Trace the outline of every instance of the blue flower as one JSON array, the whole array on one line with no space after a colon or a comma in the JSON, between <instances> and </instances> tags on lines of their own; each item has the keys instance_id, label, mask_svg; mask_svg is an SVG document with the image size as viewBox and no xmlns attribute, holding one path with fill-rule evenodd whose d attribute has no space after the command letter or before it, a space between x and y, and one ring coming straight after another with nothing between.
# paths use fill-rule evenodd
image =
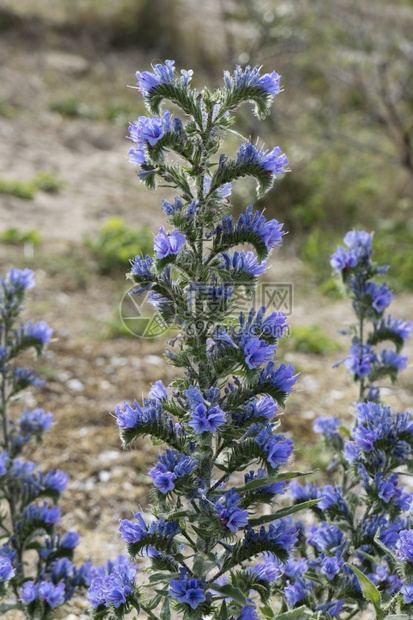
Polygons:
<instances>
[{"instance_id":1,"label":"blue flower","mask_svg":"<svg viewBox=\"0 0 413 620\"><path fill-rule=\"evenodd\" d=\"M120 555L114 563L108 561L107 566L97 567L94 572L91 584L87 596L88 600L94 609L103 605L109 607L111 603L117 608L126 603L128 598L132 593L136 575L136 570L135 566L131 564L129 560Z\"/></svg>"},{"instance_id":2,"label":"blue flower","mask_svg":"<svg viewBox=\"0 0 413 620\"><path fill-rule=\"evenodd\" d=\"M336 252L332 255L330 260L330 264L336 271L340 273L345 270L347 270L356 266L358 262L357 257L355 253L351 251L347 253L342 247L338 246Z\"/></svg>"},{"instance_id":3,"label":"blue flower","mask_svg":"<svg viewBox=\"0 0 413 620\"><path fill-rule=\"evenodd\" d=\"M367 376L371 373L372 365L377 362L377 358L369 345L362 345L356 341L350 349L350 355L345 359L344 364L351 374L353 374L357 377L363 377Z\"/></svg>"},{"instance_id":4,"label":"blue flower","mask_svg":"<svg viewBox=\"0 0 413 620\"><path fill-rule=\"evenodd\" d=\"M317 607L315 611L320 611L324 614L328 614L330 618L338 617L343 610L343 605L344 605L343 601L339 600L335 602L331 601Z\"/></svg>"},{"instance_id":5,"label":"blue flower","mask_svg":"<svg viewBox=\"0 0 413 620\"><path fill-rule=\"evenodd\" d=\"M174 480L176 479L176 475L172 472L166 471L161 471L161 465L157 464L156 468L149 470L148 474L152 479L155 487L164 494L165 494L174 489Z\"/></svg>"},{"instance_id":6,"label":"blue flower","mask_svg":"<svg viewBox=\"0 0 413 620\"><path fill-rule=\"evenodd\" d=\"M322 522L321 526L311 526L306 529L307 542L308 544L315 547L319 552L335 549L341 550L346 543L344 537L342 530L337 526L333 525L329 525L325 522Z\"/></svg>"},{"instance_id":7,"label":"blue flower","mask_svg":"<svg viewBox=\"0 0 413 620\"><path fill-rule=\"evenodd\" d=\"M293 527L289 527L286 521L277 519L276 524L270 524L268 531L266 531L263 525L257 533L248 524L245 529L245 536L243 542L244 546L247 548L255 544L260 541L265 541L276 547L280 548L288 552L290 552L298 539L298 531Z\"/></svg>"},{"instance_id":8,"label":"blue flower","mask_svg":"<svg viewBox=\"0 0 413 620\"><path fill-rule=\"evenodd\" d=\"M372 306L378 313L382 313L390 304L394 296L389 290L386 284L382 284L380 287L372 282L369 282L364 285L363 289L363 293L371 298L372 302Z\"/></svg>"},{"instance_id":9,"label":"blue flower","mask_svg":"<svg viewBox=\"0 0 413 620\"><path fill-rule=\"evenodd\" d=\"M360 259L365 260L370 258L373 252L372 248L373 236L370 234L363 231L350 231L345 235L344 240L345 245L352 251L356 253L357 257Z\"/></svg>"},{"instance_id":10,"label":"blue flower","mask_svg":"<svg viewBox=\"0 0 413 620\"><path fill-rule=\"evenodd\" d=\"M53 329L49 327L45 321L40 321L35 324L32 323L32 321L28 321L25 328L24 328L22 324L22 334L28 339L32 339L36 340L45 345L49 342L53 333Z\"/></svg>"},{"instance_id":11,"label":"blue flower","mask_svg":"<svg viewBox=\"0 0 413 620\"><path fill-rule=\"evenodd\" d=\"M55 586L52 582L41 581L38 587L38 593L41 599L44 601L53 609L58 606L63 604L65 597L65 586L62 582Z\"/></svg>"},{"instance_id":12,"label":"blue flower","mask_svg":"<svg viewBox=\"0 0 413 620\"><path fill-rule=\"evenodd\" d=\"M46 489L54 490L61 493L65 490L67 486L69 481L69 477L65 473L60 470L55 471L51 470L47 474L43 482Z\"/></svg>"},{"instance_id":13,"label":"blue flower","mask_svg":"<svg viewBox=\"0 0 413 620\"><path fill-rule=\"evenodd\" d=\"M264 563L260 563L252 567L247 568L245 572L252 575L257 579L261 581L272 583L276 581L284 572L284 568L280 562L273 554L268 554L268 556L272 555L274 559L272 562L267 556Z\"/></svg>"},{"instance_id":14,"label":"blue flower","mask_svg":"<svg viewBox=\"0 0 413 620\"><path fill-rule=\"evenodd\" d=\"M343 455L346 460L349 464L353 464L358 460L360 459L361 455L361 448L353 442L349 441L350 442L347 442L344 448Z\"/></svg>"},{"instance_id":15,"label":"blue flower","mask_svg":"<svg viewBox=\"0 0 413 620\"><path fill-rule=\"evenodd\" d=\"M155 400L163 400L167 398L167 393L165 388L161 380L157 380L159 381L156 381L149 393L149 398Z\"/></svg>"},{"instance_id":16,"label":"blue flower","mask_svg":"<svg viewBox=\"0 0 413 620\"><path fill-rule=\"evenodd\" d=\"M238 620L259 620L259 617L256 612L256 608L255 604L251 604L253 605L248 605L243 607L239 616L238 615Z\"/></svg>"},{"instance_id":17,"label":"blue flower","mask_svg":"<svg viewBox=\"0 0 413 620\"><path fill-rule=\"evenodd\" d=\"M154 147L160 139L164 136L165 132L171 132L171 120L169 111L165 110L161 119L160 119L155 115L151 118L144 116L139 117L129 128L130 136L133 142L137 144L138 148L142 148L143 144L147 143L152 147Z\"/></svg>"},{"instance_id":18,"label":"blue flower","mask_svg":"<svg viewBox=\"0 0 413 620\"><path fill-rule=\"evenodd\" d=\"M411 564L413 564L413 530L403 530L399 532L399 536L396 545L396 553L399 559L406 561Z\"/></svg>"},{"instance_id":19,"label":"blue flower","mask_svg":"<svg viewBox=\"0 0 413 620\"><path fill-rule=\"evenodd\" d=\"M408 357L399 355L394 351L389 351L385 350L381 352L381 360L382 364L386 366L390 366L394 368L398 371L404 370L406 368Z\"/></svg>"},{"instance_id":20,"label":"blue flower","mask_svg":"<svg viewBox=\"0 0 413 620\"><path fill-rule=\"evenodd\" d=\"M331 417L325 418L319 417L314 421L313 426L313 430L317 433L323 434L326 439L331 441L335 437L340 435L337 429L341 426L341 422L335 417Z\"/></svg>"},{"instance_id":21,"label":"blue flower","mask_svg":"<svg viewBox=\"0 0 413 620\"><path fill-rule=\"evenodd\" d=\"M241 528L247 525L248 521L248 511L241 511L238 507L241 500L235 489L231 489L215 503L215 511L223 526L230 530L231 532L236 533Z\"/></svg>"},{"instance_id":22,"label":"blue flower","mask_svg":"<svg viewBox=\"0 0 413 620\"><path fill-rule=\"evenodd\" d=\"M1 453L0 454L0 477L4 476L7 472L7 467L9 460L9 453L5 451Z\"/></svg>"},{"instance_id":23,"label":"blue flower","mask_svg":"<svg viewBox=\"0 0 413 620\"><path fill-rule=\"evenodd\" d=\"M45 381L40 380L33 371L26 367L27 368L14 368L12 372L13 380L15 387L21 390L30 385L36 387L40 387L45 385Z\"/></svg>"},{"instance_id":24,"label":"blue flower","mask_svg":"<svg viewBox=\"0 0 413 620\"><path fill-rule=\"evenodd\" d=\"M25 291L31 290L35 286L34 273L33 271L27 268L23 270L12 268L6 276L6 280L8 280L9 284L18 289L22 289Z\"/></svg>"},{"instance_id":25,"label":"blue flower","mask_svg":"<svg viewBox=\"0 0 413 620\"><path fill-rule=\"evenodd\" d=\"M6 556L1 556L0 554L0 581L7 581L11 579L11 578L15 576L15 570L12 565L10 559Z\"/></svg>"},{"instance_id":26,"label":"blue flower","mask_svg":"<svg viewBox=\"0 0 413 620\"><path fill-rule=\"evenodd\" d=\"M22 515L22 521L18 522L16 529L19 530L23 522L39 521L42 522L47 526L53 526L58 524L61 514L61 509L55 505L50 509L45 501L40 507L38 504L31 504L24 509Z\"/></svg>"},{"instance_id":27,"label":"blue flower","mask_svg":"<svg viewBox=\"0 0 413 620\"><path fill-rule=\"evenodd\" d=\"M26 581L23 585L19 590L19 597L22 602L28 605L37 599L38 594L37 589L33 581Z\"/></svg>"},{"instance_id":28,"label":"blue flower","mask_svg":"<svg viewBox=\"0 0 413 620\"><path fill-rule=\"evenodd\" d=\"M154 73L146 72L141 73L137 70L136 74L138 90L141 92L144 97L148 97L155 88L162 84L172 85L174 82L174 67L175 61L171 60L166 60L164 65L160 64L155 65L154 69Z\"/></svg>"},{"instance_id":29,"label":"blue flower","mask_svg":"<svg viewBox=\"0 0 413 620\"><path fill-rule=\"evenodd\" d=\"M269 345L264 341L260 340L257 338L253 338L246 343L245 342L244 348L245 362L249 369L254 369L261 365L270 361L274 355L276 349L276 345Z\"/></svg>"},{"instance_id":30,"label":"blue flower","mask_svg":"<svg viewBox=\"0 0 413 620\"><path fill-rule=\"evenodd\" d=\"M213 433L226 422L225 414L218 405L208 409L203 403L199 403L196 407L192 414L192 420L187 424L194 429L196 435L206 432Z\"/></svg>"},{"instance_id":31,"label":"blue flower","mask_svg":"<svg viewBox=\"0 0 413 620\"><path fill-rule=\"evenodd\" d=\"M398 319L392 320L390 315L385 319L381 320L380 324L374 324L375 332L379 334L382 332L386 333L388 331L393 332L397 336L403 340L407 340L411 335L413 330L413 327L410 321L403 321L402 319Z\"/></svg>"},{"instance_id":32,"label":"blue flower","mask_svg":"<svg viewBox=\"0 0 413 620\"><path fill-rule=\"evenodd\" d=\"M252 165L256 164L262 168L267 174L275 177L278 176L286 171L285 169L288 165L288 160L279 147L275 147L271 152L259 150L255 146L248 142L241 145L237 152L236 166L248 165Z\"/></svg>"},{"instance_id":33,"label":"blue flower","mask_svg":"<svg viewBox=\"0 0 413 620\"><path fill-rule=\"evenodd\" d=\"M319 490L319 496L323 499L316 505L322 510L328 510L333 508L346 516L349 516L349 510L341 488L342 487L336 486L333 488L330 484Z\"/></svg>"},{"instance_id":34,"label":"blue flower","mask_svg":"<svg viewBox=\"0 0 413 620\"><path fill-rule=\"evenodd\" d=\"M262 90L273 98L277 94L280 92L280 76L274 70L271 74L267 73L262 76L259 75L260 67L257 66L252 69L249 65L243 70L240 65L236 65L233 77L228 71L224 71L224 78L226 86L228 90L239 89L245 88L250 86L254 86Z\"/></svg>"},{"instance_id":35,"label":"blue flower","mask_svg":"<svg viewBox=\"0 0 413 620\"><path fill-rule=\"evenodd\" d=\"M321 565L321 573L325 575L329 581L333 580L339 573L344 564L344 560L340 556L336 557L327 557L323 558Z\"/></svg>"},{"instance_id":36,"label":"blue flower","mask_svg":"<svg viewBox=\"0 0 413 620\"><path fill-rule=\"evenodd\" d=\"M284 589L284 595L287 602L290 607L292 607L307 597L311 590L313 586L313 582L309 582L305 583L300 577L296 577L294 585L287 580L287 585Z\"/></svg>"},{"instance_id":37,"label":"blue flower","mask_svg":"<svg viewBox=\"0 0 413 620\"><path fill-rule=\"evenodd\" d=\"M169 235L165 231L164 227L159 228L159 233L154 239L154 246L156 253L157 258L161 259L171 255L177 255L181 250L186 240L184 235L175 230Z\"/></svg>"},{"instance_id":38,"label":"blue flower","mask_svg":"<svg viewBox=\"0 0 413 620\"><path fill-rule=\"evenodd\" d=\"M155 277L152 271L154 264L154 259L146 255L144 259L137 255L131 262L132 267L131 270L131 274L137 276L140 280L151 282L155 280Z\"/></svg>"},{"instance_id":39,"label":"blue flower","mask_svg":"<svg viewBox=\"0 0 413 620\"><path fill-rule=\"evenodd\" d=\"M291 481L288 486L288 493L290 498L293 503L299 503L313 499L316 499L320 497L320 492L317 485L306 482L304 487L296 481Z\"/></svg>"},{"instance_id":40,"label":"blue flower","mask_svg":"<svg viewBox=\"0 0 413 620\"><path fill-rule=\"evenodd\" d=\"M262 386L269 383L273 388L277 388L278 390L287 394L290 394L292 388L299 376L294 374L295 371L290 362L287 367L285 364L281 364L277 370L275 370L275 363L272 361L267 364L266 368L261 371L258 384Z\"/></svg>"},{"instance_id":41,"label":"blue flower","mask_svg":"<svg viewBox=\"0 0 413 620\"><path fill-rule=\"evenodd\" d=\"M254 234L261 238L265 245L267 251L281 243L282 236L286 233L282 231L283 224L279 224L277 220L266 221L265 217L258 211L252 212L253 207L250 205L245 212L240 215L235 226L231 215L224 217L221 222L216 228L214 232L216 239L216 243L230 241L234 234Z\"/></svg>"},{"instance_id":42,"label":"blue flower","mask_svg":"<svg viewBox=\"0 0 413 620\"><path fill-rule=\"evenodd\" d=\"M21 415L18 421L19 428L22 435L42 433L47 432L52 426L54 419L54 415L50 412L45 414L43 409L34 409L33 411L25 410Z\"/></svg>"},{"instance_id":43,"label":"blue flower","mask_svg":"<svg viewBox=\"0 0 413 620\"><path fill-rule=\"evenodd\" d=\"M61 548L74 550L72 549L74 549L78 546L80 537L78 533L74 532L68 532L64 537L61 543Z\"/></svg>"},{"instance_id":44,"label":"blue flower","mask_svg":"<svg viewBox=\"0 0 413 620\"><path fill-rule=\"evenodd\" d=\"M223 265L226 270L229 271L232 277L236 274L243 273L253 277L257 277L265 273L267 265L267 261L264 261L259 265L253 252L239 252L241 253L235 252L231 257L226 251L220 255L223 260Z\"/></svg>"},{"instance_id":45,"label":"blue flower","mask_svg":"<svg viewBox=\"0 0 413 620\"><path fill-rule=\"evenodd\" d=\"M400 590L400 591L403 597L403 600L405 604L409 604L413 603L413 583L411 583L404 585Z\"/></svg>"},{"instance_id":46,"label":"blue flower","mask_svg":"<svg viewBox=\"0 0 413 620\"><path fill-rule=\"evenodd\" d=\"M145 165L147 164L145 152L143 148L141 147L137 147L139 148L130 148L128 152L128 154L129 162L136 166L140 166Z\"/></svg>"},{"instance_id":47,"label":"blue flower","mask_svg":"<svg viewBox=\"0 0 413 620\"><path fill-rule=\"evenodd\" d=\"M196 609L199 605L206 600L204 589L204 585L201 581L194 578L188 580L186 577L186 572L182 569L180 569L181 575L179 580L171 580L169 583L170 588L169 592L170 596L177 599L179 603L184 603L189 605L192 609Z\"/></svg>"},{"instance_id":48,"label":"blue flower","mask_svg":"<svg viewBox=\"0 0 413 620\"><path fill-rule=\"evenodd\" d=\"M137 523L134 523L126 519L124 520L119 520L119 530L123 541L129 543L136 543L141 541L147 534L147 527L145 522L140 514L136 512L135 517Z\"/></svg>"}]
</instances>

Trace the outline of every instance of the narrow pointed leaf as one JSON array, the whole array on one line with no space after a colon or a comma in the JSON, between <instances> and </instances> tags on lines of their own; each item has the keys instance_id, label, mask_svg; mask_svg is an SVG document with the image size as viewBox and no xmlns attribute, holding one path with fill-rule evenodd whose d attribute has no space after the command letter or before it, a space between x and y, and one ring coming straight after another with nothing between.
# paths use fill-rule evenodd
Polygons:
<instances>
[{"instance_id":1,"label":"narrow pointed leaf","mask_svg":"<svg viewBox=\"0 0 413 620\"><path fill-rule=\"evenodd\" d=\"M220 585L213 583L209 587L215 591L220 593L233 600L237 603L243 606L247 606L247 599L243 592L239 589L235 587L230 584Z\"/></svg>"},{"instance_id":2,"label":"narrow pointed leaf","mask_svg":"<svg viewBox=\"0 0 413 620\"><path fill-rule=\"evenodd\" d=\"M286 507L279 510L269 515L264 515L260 517L252 519L249 519L249 525L253 527L257 526L274 521L278 519L284 518L289 515L307 508L310 508L318 503L322 498L310 500L291 506Z\"/></svg>"},{"instance_id":3,"label":"narrow pointed leaf","mask_svg":"<svg viewBox=\"0 0 413 620\"><path fill-rule=\"evenodd\" d=\"M305 606L301 606L301 607L291 610L288 611L276 616L279 620L293 620L297 618L302 614L304 614L308 616L310 616L313 612Z\"/></svg>"},{"instance_id":4,"label":"narrow pointed leaf","mask_svg":"<svg viewBox=\"0 0 413 620\"><path fill-rule=\"evenodd\" d=\"M372 602L378 616L378 617L382 617L381 600L381 595L374 584L356 567L348 563L345 564L355 573L357 577L362 591L365 598L366 598Z\"/></svg>"}]
</instances>

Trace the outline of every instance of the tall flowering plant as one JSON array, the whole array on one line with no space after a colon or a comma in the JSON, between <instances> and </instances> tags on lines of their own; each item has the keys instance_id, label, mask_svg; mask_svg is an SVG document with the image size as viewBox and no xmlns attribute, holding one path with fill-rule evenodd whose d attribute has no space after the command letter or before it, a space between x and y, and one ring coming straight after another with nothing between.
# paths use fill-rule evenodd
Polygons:
<instances>
[{"instance_id":1,"label":"tall flowering plant","mask_svg":"<svg viewBox=\"0 0 413 620\"><path fill-rule=\"evenodd\" d=\"M54 617L55 610L71 599L74 593L91 584L91 564L87 563L77 569L72 562L74 551L80 538L76 532L60 533L59 528L61 509L57 506L61 493L66 489L69 479L61 470L43 472L38 470L36 464L23 458L32 443L40 443L53 424L54 417L52 413L45 413L42 409L24 410L16 420L11 414L10 407L18 398L20 393L29 386L37 387L45 384L29 368L20 366L21 355L32 348L40 356L49 342L53 331L45 322L21 322L20 317L27 292L35 286L34 275L30 269L11 269L5 278L0 278L0 418L1 422L0 481L1 512L0 517L0 598L6 600L0 606L1 613L14 609L23 610L27 618L46 620ZM37 561L29 560L34 551Z\"/></svg>"},{"instance_id":2,"label":"tall flowering plant","mask_svg":"<svg viewBox=\"0 0 413 620\"><path fill-rule=\"evenodd\" d=\"M129 276L136 285L133 295L147 294L167 325L177 325L180 330L166 351L167 361L182 370L182 376L166 387L158 380L142 402L125 403L116 407L115 418L125 447L146 434L163 449L148 474L152 481L152 520L136 513L133 520L121 519L119 529L132 561L95 578L87 594L96 618L112 615L121 618L132 609L151 618L170 619L171 608L185 619L218 618L257 618L257 604L265 605L272 592L267 576L275 577L287 561L299 534L288 515L319 501L313 500L258 516L261 504L274 505L285 492L286 481L300 474L282 470L292 455L294 443L280 432L277 417L297 379L293 366L273 362L279 340L287 330L286 317L281 313L266 314L265 308L236 314L235 293L251 297L271 251L283 239L282 223L267 219L250 206L235 222L230 211L231 183L246 175L256 179L260 196L272 186L275 178L286 170L288 163L278 146L268 153L247 141L241 144L234 158L218 152L223 138L232 132L233 114L243 102L252 102L257 117L267 116L273 97L280 91L279 76L275 72L261 76L258 69L237 67L233 75L225 71L223 87L212 92L205 88L200 92L190 87L192 71L177 73L171 60L149 72L137 73L138 86L151 116L142 116L130 126L130 161L139 167L138 177L152 190L159 182L178 193L173 202L162 201L171 229L161 227L154 240L154 256L134 257ZM136 557L146 555L150 563L148 584L136 586ZM183 113L183 119L160 107L168 99ZM250 244L252 251L233 251L239 244Z\"/></svg>"},{"instance_id":3,"label":"tall flowering plant","mask_svg":"<svg viewBox=\"0 0 413 620\"><path fill-rule=\"evenodd\" d=\"M352 231L343 239L347 249L339 247L331 259L332 266L341 276L350 295L357 322L351 329L352 345L344 363L360 387L358 403L355 407L353 427L349 429L335 417L316 419L313 430L322 435L332 456L330 470L333 484L322 487L308 483L304 486L292 481L288 490L291 501L298 505L311 499L320 499L319 503L311 509L317 522L305 527L302 523L295 560L286 569L282 578L276 584L287 605L294 609L305 604L309 612L322 612L328 618L354 618L367 608L370 617L407 620L413 613L413 531L410 524L413 495L400 485L400 478L412 471L413 423L408 413L394 413L380 401L380 387L377 382L388 376L394 382L399 371L406 366L407 358L399 355L404 343L412 331L411 323L383 316L393 296L385 284L377 285L375 277L387 270L372 263L372 234Z\"/></svg>"}]
</instances>

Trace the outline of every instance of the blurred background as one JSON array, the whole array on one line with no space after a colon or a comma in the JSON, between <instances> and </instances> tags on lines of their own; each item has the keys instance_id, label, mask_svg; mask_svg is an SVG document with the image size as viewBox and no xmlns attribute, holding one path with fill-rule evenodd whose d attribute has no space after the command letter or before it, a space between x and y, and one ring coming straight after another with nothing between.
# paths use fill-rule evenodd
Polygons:
<instances>
[{"instance_id":1,"label":"blurred background","mask_svg":"<svg viewBox=\"0 0 413 620\"><path fill-rule=\"evenodd\" d=\"M36 362L37 371L49 381L40 391L26 394L25 407L41 406L54 411L59 424L42 450L50 466L63 468L74 478L66 499L66 527L77 528L86 536L85 550L94 561L119 547L115 522L147 503L146 467L153 462L152 449L142 442L138 451L122 452L110 412L122 399L140 398L156 379L171 380L175 371L161 362L166 336L150 341L130 336L119 318L118 305L128 286L124 279L129 257L152 250L152 235L162 223L161 205L162 191L150 194L140 183L127 159L127 126L144 111L140 95L135 89L135 70L149 70L152 63L174 58L178 68L194 69L194 87L222 85L222 71L238 64L263 65L262 73L275 70L282 75L283 92L276 97L270 118L259 124L246 105L238 113L237 130L268 148L278 145L287 154L292 172L277 180L272 191L256 204L270 217L277 217L289 232L268 276L278 282L294 282L294 306L291 336L279 352L301 372L300 390L290 399L283 428L299 439L305 436L315 415L343 415L355 391L345 371L331 369L332 362L345 356L346 341L335 332L351 320L351 313L330 273L329 256L348 228L374 230L378 261L390 264L389 281L398 295L394 315L411 320L413 272L413 0L113 0L0 0L0 267L3 274L10 266L34 268L38 285L29 302L31 317L49 321L57 337L44 359ZM411 401L413 386L411 368L406 371L397 394L388 389L387 403L406 408ZM256 201L254 182L237 183L233 195L236 211ZM311 465L323 468L322 454L305 450ZM227 152L233 154L239 145L227 143Z\"/></svg>"}]
</instances>

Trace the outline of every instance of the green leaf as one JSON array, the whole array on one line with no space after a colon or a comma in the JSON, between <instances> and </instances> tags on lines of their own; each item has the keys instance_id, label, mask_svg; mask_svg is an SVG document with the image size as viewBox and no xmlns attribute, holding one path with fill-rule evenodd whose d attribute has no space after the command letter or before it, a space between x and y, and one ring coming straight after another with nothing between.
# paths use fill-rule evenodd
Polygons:
<instances>
[{"instance_id":1,"label":"green leaf","mask_svg":"<svg viewBox=\"0 0 413 620\"><path fill-rule=\"evenodd\" d=\"M278 481L289 480L294 478L299 477L310 475L311 475L318 472L318 468L313 470L305 472L294 471L286 472L279 474L276 479L278 483Z\"/></svg>"},{"instance_id":2,"label":"green leaf","mask_svg":"<svg viewBox=\"0 0 413 620\"><path fill-rule=\"evenodd\" d=\"M269 605L265 605L265 606L260 607L260 610L264 615L267 620L272 620L276 617L273 610L272 609Z\"/></svg>"},{"instance_id":3,"label":"green leaf","mask_svg":"<svg viewBox=\"0 0 413 620\"><path fill-rule=\"evenodd\" d=\"M222 603L221 608L218 614L217 619L218 620L228 620L228 612L227 607L225 599Z\"/></svg>"},{"instance_id":4,"label":"green leaf","mask_svg":"<svg viewBox=\"0 0 413 620\"><path fill-rule=\"evenodd\" d=\"M170 620L171 616L170 610L169 599L170 598L166 597L160 613L160 620Z\"/></svg>"},{"instance_id":5,"label":"green leaf","mask_svg":"<svg viewBox=\"0 0 413 620\"><path fill-rule=\"evenodd\" d=\"M248 604L247 599L243 592L239 589L229 584L221 585L223 586L213 583L208 586L212 589L230 598L240 605L245 606Z\"/></svg>"},{"instance_id":6,"label":"green leaf","mask_svg":"<svg viewBox=\"0 0 413 620\"><path fill-rule=\"evenodd\" d=\"M313 612L305 606L301 606L301 607L282 613L276 616L279 620L293 620L303 614L310 616Z\"/></svg>"},{"instance_id":7,"label":"green leaf","mask_svg":"<svg viewBox=\"0 0 413 620\"><path fill-rule=\"evenodd\" d=\"M310 508L320 502L322 498L318 498L290 506L281 509L269 515L263 515L257 518L251 519L248 520L249 525L253 527L257 526L277 520L304 509Z\"/></svg>"},{"instance_id":8,"label":"green leaf","mask_svg":"<svg viewBox=\"0 0 413 620\"><path fill-rule=\"evenodd\" d=\"M373 604L378 617L382 617L381 600L381 595L374 584L356 567L348 563L345 564L356 574L358 579L361 589L363 593L364 597L373 602Z\"/></svg>"},{"instance_id":9,"label":"green leaf","mask_svg":"<svg viewBox=\"0 0 413 620\"><path fill-rule=\"evenodd\" d=\"M242 487L237 489L237 493L241 493L259 488L270 485L279 480L277 475L273 477L269 476L268 477L256 479L249 482Z\"/></svg>"}]
</instances>

